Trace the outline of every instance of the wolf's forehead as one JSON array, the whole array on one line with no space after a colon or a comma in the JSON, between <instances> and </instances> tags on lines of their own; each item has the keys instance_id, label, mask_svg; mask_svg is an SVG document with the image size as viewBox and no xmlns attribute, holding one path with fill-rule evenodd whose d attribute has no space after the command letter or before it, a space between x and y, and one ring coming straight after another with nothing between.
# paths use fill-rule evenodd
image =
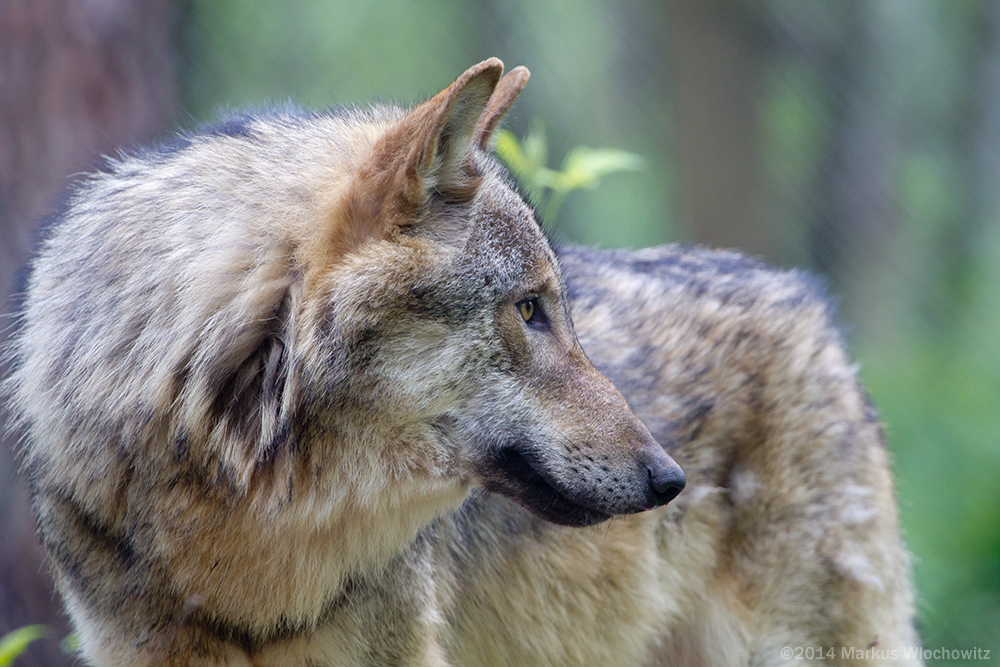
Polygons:
<instances>
[{"instance_id":1,"label":"wolf's forehead","mask_svg":"<svg viewBox=\"0 0 1000 667\"><path fill-rule=\"evenodd\" d=\"M485 183L480 193L478 224L480 230L478 241L492 261L503 263L503 273L508 274L511 279L520 282L525 280L543 283L551 279L560 280L555 256L531 209L515 191L502 179L494 177L496 181Z\"/></svg>"}]
</instances>

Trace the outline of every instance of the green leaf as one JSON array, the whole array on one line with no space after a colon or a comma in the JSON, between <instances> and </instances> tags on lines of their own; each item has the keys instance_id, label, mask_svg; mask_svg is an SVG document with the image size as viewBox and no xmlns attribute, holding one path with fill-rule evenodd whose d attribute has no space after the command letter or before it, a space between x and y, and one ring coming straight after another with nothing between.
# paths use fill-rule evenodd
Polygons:
<instances>
[{"instance_id":1,"label":"green leaf","mask_svg":"<svg viewBox=\"0 0 1000 667\"><path fill-rule=\"evenodd\" d=\"M645 167L643 158L635 154L615 149L596 149L579 146L567 153L560 172L547 167L548 148L544 128L540 123L533 123L529 132L520 142L510 131L502 130L496 134L495 149L500 158L528 191L542 212L542 220L553 221L568 192L575 190L596 188L603 176L622 171L638 171Z\"/></svg>"},{"instance_id":2,"label":"green leaf","mask_svg":"<svg viewBox=\"0 0 1000 667\"><path fill-rule=\"evenodd\" d=\"M548 155L547 141L543 125L540 123L532 123L530 130L523 140L523 144L528 166L533 172L546 167Z\"/></svg>"},{"instance_id":3,"label":"green leaf","mask_svg":"<svg viewBox=\"0 0 1000 667\"><path fill-rule=\"evenodd\" d=\"M5 667L12 664L14 660L24 652L32 641L40 638L49 636L50 630L46 625L31 625L20 628L5 635L0 641L0 667Z\"/></svg>"},{"instance_id":4,"label":"green leaf","mask_svg":"<svg viewBox=\"0 0 1000 667\"><path fill-rule=\"evenodd\" d=\"M539 125L535 125L523 140L519 141L511 132L504 130L497 131L494 147L499 157L518 178L524 186L530 189L542 189L548 187L545 173L550 171L546 168L547 152L547 145L543 128Z\"/></svg>"},{"instance_id":5,"label":"green leaf","mask_svg":"<svg viewBox=\"0 0 1000 667\"><path fill-rule=\"evenodd\" d=\"M495 138L494 148L501 160L516 174L520 176L525 175L528 169L526 157L519 141L509 130L501 130L496 133Z\"/></svg>"},{"instance_id":6,"label":"green leaf","mask_svg":"<svg viewBox=\"0 0 1000 667\"><path fill-rule=\"evenodd\" d=\"M617 172L628 171L640 171L644 166L644 161L641 156L624 151L613 149L594 149L582 146L573 149L566 157L563 164L562 174L565 181L564 188L568 190L583 188L591 189L597 187L601 177Z\"/></svg>"}]
</instances>

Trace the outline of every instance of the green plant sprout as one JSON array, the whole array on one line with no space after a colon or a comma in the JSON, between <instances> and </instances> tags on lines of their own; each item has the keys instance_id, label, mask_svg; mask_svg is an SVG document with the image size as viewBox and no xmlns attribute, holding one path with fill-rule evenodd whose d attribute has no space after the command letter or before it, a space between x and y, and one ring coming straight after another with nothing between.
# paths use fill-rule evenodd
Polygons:
<instances>
[{"instance_id":1,"label":"green plant sprout","mask_svg":"<svg viewBox=\"0 0 1000 667\"><path fill-rule=\"evenodd\" d=\"M10 632L0 639L0 667L6 667L12 664L17 657L24 653L30 643L37 639L50 636L50 629L44 625L29 625Z\"/></svg>"},{"instance_id":2,"label":"green plant sprout","mask_svg":"<svg viewBox=\"0 0 1000 667\"><path fill-rule=\"evenodd\" d=\"M560 171L547 167L548 148L543 126L534 124L521 142L510 131L502 130L496 134L495 149L500 158L529 191L531 198L538 203L544 223L551 224L569 192L579 189L593 189L597 187L602 177L616 172L641 170L645 164L642 156L616 149L596 149L578 145L566 154Z\"/></svg>"}]
</instances>

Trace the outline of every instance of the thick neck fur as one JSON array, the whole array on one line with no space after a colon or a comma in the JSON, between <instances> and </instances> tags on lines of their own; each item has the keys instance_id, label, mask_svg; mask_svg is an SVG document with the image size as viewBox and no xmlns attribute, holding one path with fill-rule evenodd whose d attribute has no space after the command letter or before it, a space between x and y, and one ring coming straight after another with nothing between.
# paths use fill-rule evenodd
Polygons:
<instances>
[{"instance_id":1,"label":"thick neck fur","mask_svg":"<svg viewBox=\"0 0 1000 667\"><path fill-rule=\"evenodd\" d=\"M419 528L447 509L457 507L467 495L468 485L449 469L449 461L433 461L431 435L421 426L367 427L341 422L324 438L325 424L311 430L302 446L312 452L305 471L301 459L278 457L269 471L263 471L245 498L233 501L222 522L215 502L199 502L182 488L177 488L175 521L186 528L173 534L194 536L184 548L164 544L180 595L180 605L196 599L215 614L253 634L265 633L281 624L310 628L340 595L351 576L380 568L413 542ZM422 466L414 460L413 452L428 451L428 458ZM371 476L371 470L384 471L381 476Z\"/></svg>"}]
</instances>

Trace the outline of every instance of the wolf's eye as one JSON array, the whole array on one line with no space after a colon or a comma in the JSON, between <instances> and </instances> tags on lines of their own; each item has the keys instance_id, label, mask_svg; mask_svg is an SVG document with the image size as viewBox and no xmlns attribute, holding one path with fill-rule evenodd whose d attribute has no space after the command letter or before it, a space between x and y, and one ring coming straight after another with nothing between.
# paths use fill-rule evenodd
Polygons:
<instances>
[{"instance_id":1,"label":"wolf's eye","mask_svg":"<svg viewBox=\"0 0 1000 667\"><path fill-rule=\"evenodd\" d=\"M543 327L547 328L549 325L549 321L539 301L538 296L518 302L516 305L524 322L533 327Z\"/></svg>"},{"instance_id":2,"label":"wolf's eye","mask_svg":"<svg viewBox=\"0 0 1000 667\"><path fill-rule=\"evenodd\" d=\"M525 322L530 322L534 315L535 307L534 300L527 300L519 303L520 312Z\"/></svg>"}]
</instances>

